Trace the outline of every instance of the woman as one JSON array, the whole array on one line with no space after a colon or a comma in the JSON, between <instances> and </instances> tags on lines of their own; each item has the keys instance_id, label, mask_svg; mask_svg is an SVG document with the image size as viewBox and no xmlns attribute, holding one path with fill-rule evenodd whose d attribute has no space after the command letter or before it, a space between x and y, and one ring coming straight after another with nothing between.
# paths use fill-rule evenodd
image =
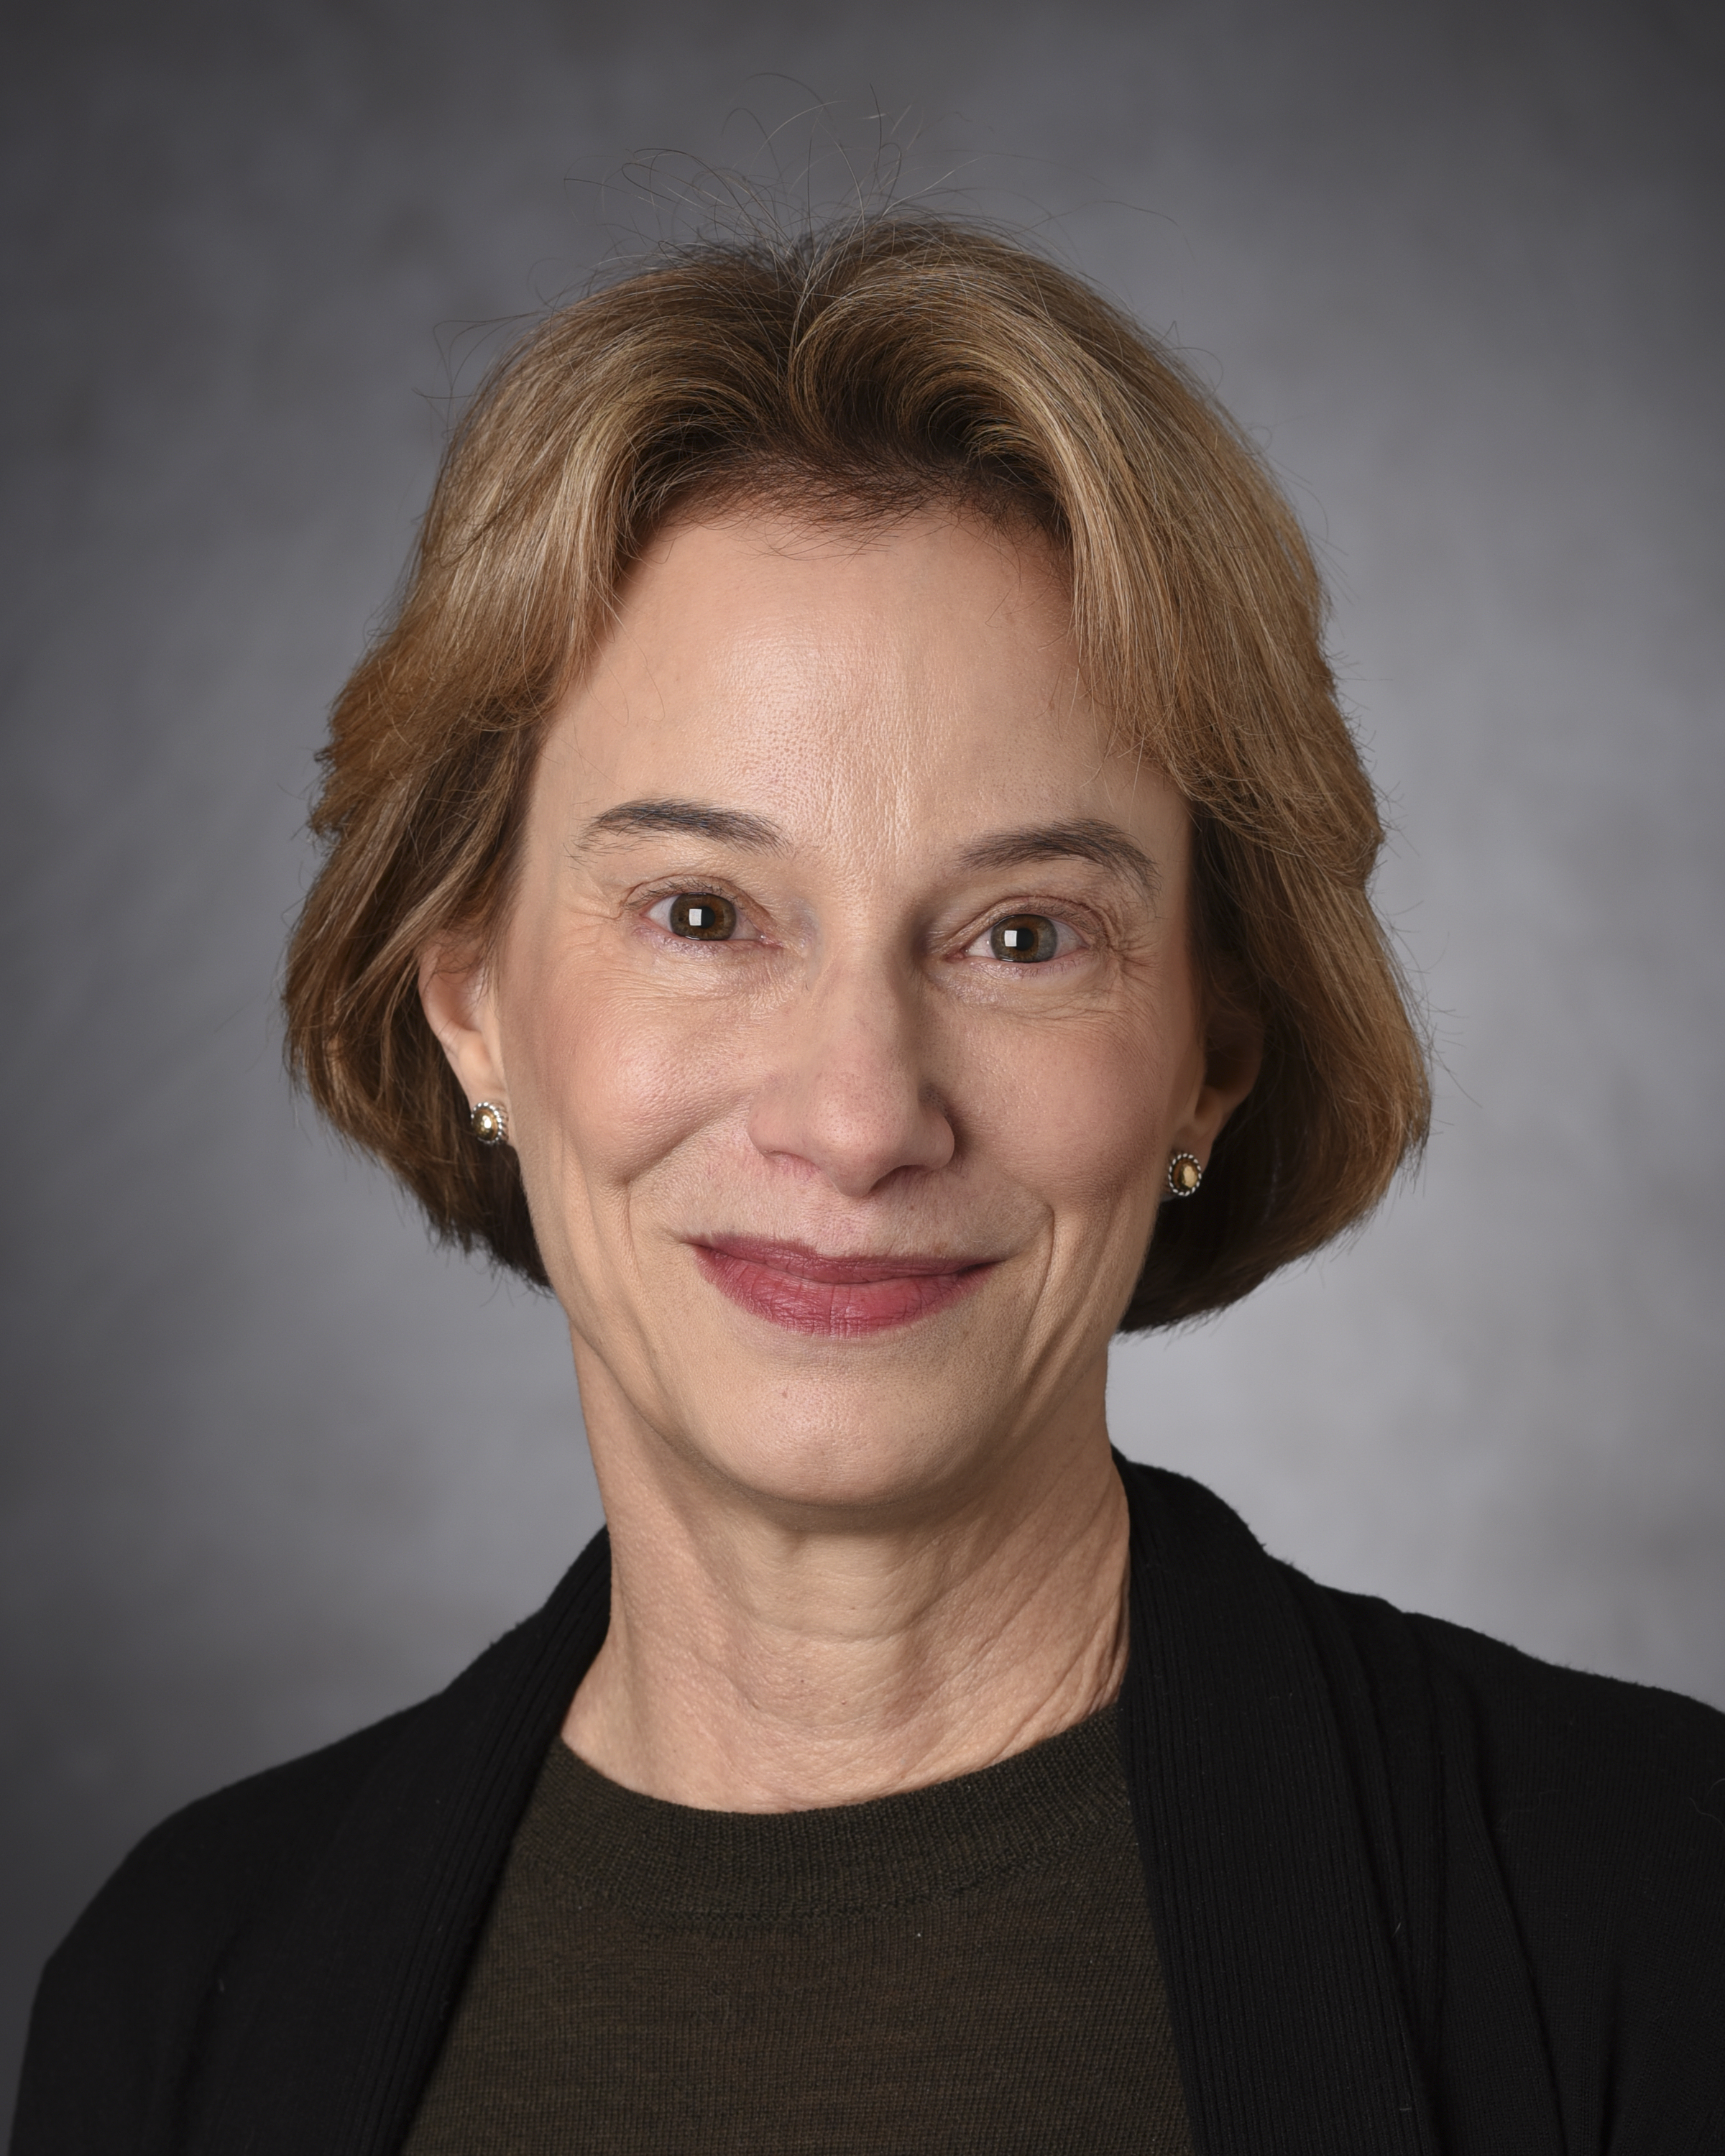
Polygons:
<instances>
[{"instance_id":1,"label":"woman","mask_svg":"<svg viewBox=\"0 0 1725 2156\"><path fill-rule=\"evenodd\" d=\"M1215 1311L1364 1215L1425 1134L1421 1045L1367 890L1380 828L1321 651L1319 585L1297 527L1249 446L1173 362L1076 280L994 236L887 218L787 247L696 249L550 318L495 374L452 443L400 614L339 701L315 827L329 848L289 962L291 1055L334 1126L399 1173L441 1233L552 1287L565 1310L608 1525L542 1610L426 1705L193 1807L150 1836L82 1920L44 1978L15 2145L42 2151L1043 2150L1674 2152L1725 2145L1725 1718L1670 1696L1548 1668L1461 1630L1321 1589L1270 1559L1207 1492L1111 1455L1103 1409L1110 1336Z\"/></svg>"}]
</instances>

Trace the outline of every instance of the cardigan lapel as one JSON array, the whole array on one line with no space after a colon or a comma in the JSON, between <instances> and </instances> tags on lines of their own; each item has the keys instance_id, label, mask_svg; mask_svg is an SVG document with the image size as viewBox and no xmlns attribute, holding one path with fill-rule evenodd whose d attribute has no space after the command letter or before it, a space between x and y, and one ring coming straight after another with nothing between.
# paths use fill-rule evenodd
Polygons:
<instances>
[{"instance_id":1,"label":"cardigan lapel","mask_svg":"<svg viewBox=\"0 0 1725 2156\"><path fill-rule=\"evenodd\" d=\"M1120 1716L1125 1766L1163 1955L1195 2146L1203 2156L1434 2156L1439 2144L1407 2025L1344 1751L1317 1656L1280 1572L1225 1505L1188 1479L1119 1461L1132 1512L1131 1645Z\"/></svg>"},{"instance_id":2,"label":"cardigan lapel","mask_svg":"<svg viewBox=\"0 0 1725 2156\"><path fill-rule=\"evenodd\" d=\"M490 1650L444 1693L401 1718L401 1735L360 1792L280 1934L254 1948L255 2001L221 2071L205 2128L188 2146L205 2156L393 2156L408 2128L536 1774L608 1626L609 1544L603 1531L587 1548L542 1609Z\"/></svg>"}]
</instances>

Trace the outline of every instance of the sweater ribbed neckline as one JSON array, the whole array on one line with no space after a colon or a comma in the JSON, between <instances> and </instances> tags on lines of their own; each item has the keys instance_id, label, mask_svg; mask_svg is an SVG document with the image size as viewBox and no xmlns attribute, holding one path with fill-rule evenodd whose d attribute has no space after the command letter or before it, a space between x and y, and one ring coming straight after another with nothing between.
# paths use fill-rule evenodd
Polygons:
<instances>
[{"instance_id":1,"label":"sweater ribbed neckline","mask_svg":"<svg viewBox=\"0 0 1725 2156\"><path fill-rule=\"evenodd\" d=\"M987 1880L1042 1864L1105 1833L1132 1833L1115 1708L1112 1705L1063 1732L987 1768L932 1786L854 1804L778 1813L727 1813L680 1805L623 1789L583 1760L559 1738L553 1742L517 1839L517 1856L548 1874L576 1903L623 1902L639 1920L655 1922L794 1922L882 1910L960 1894Z\"/></svg>"}]
</instances>

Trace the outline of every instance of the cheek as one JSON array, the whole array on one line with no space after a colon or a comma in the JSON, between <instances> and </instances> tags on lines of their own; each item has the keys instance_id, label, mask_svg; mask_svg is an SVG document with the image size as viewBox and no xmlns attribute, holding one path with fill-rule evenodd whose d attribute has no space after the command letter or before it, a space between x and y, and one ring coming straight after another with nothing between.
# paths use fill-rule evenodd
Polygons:
<instances>
[{"instance_id":1,"label":"cheek","mask_svg":"<svg viewBox=\"0 0 1725 2156\"><path fill-rule=\"evenodd\" d=\"M521 1134L526 1148L561 1183L580 1182L595 1197L634 1181L728 1110L725 1078L738 1066L735 1055L721 1050L714 1012L679 1010L583 954L537 973L517 996L508 1055L511 1096L522 1097Z\"/></svg>"},{"instance_id":2,"label":"cheek","mask_svg":"<svg viewBox=\"0 0 1725 2156\"><path fill-rule=\"evenodd\" d=\"M979 1137L1004 1170L1057 1210L1135 1210L1133 1194L1159 1189L1163 1136L1172 1122L1171 1104L1180 1057L1167 1050L1150 1027L1112 1020L1077 1021L1015 1042L980 1078L972 1103Z\"/></svg>"}]
</instances>

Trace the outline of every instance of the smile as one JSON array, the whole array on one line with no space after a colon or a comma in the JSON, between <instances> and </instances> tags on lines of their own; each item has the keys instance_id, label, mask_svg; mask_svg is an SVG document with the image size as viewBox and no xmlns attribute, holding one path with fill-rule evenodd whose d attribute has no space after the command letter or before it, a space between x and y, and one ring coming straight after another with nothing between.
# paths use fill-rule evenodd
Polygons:
<instances>
[{"instance_id":1,"label":"smile","mask_svg":"<svg viewBox=\"0 0 1725 2156\"><path fill-rule=\"evenodd\" d=\"M705 1238L691 1245L705 1276L733 1301L751 1313L792 1331L835 1338L858 1337L906 1325L950 1306L968 1296L993 1268L996 1260L889 1255L827 1256L797 1244L725 1235Z\"/></svg>"}]
</instances>

